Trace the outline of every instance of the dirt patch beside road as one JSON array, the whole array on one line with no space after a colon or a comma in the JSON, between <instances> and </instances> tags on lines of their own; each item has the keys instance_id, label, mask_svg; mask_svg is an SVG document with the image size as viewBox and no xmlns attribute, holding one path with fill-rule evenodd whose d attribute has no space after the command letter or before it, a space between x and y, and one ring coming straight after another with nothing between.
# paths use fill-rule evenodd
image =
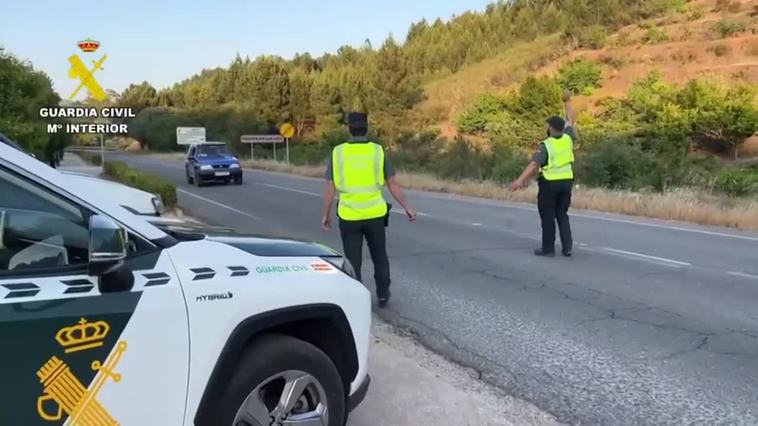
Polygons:
<instances>
[{"instance_id":1,"label":"dirt patch beside road","mask_svg":"<svg viewBox=\"0 0 758 426\"><path fill-rule=\"evenodd\" d=\"M372 383L365 401L351 415L348 426L407 426L446 425L469 426L530 425L555 425L559 424L554 418L533 405L509 396L477 379L477 372L461 367L426 349L407 336L375 318L369 355L369 365Z\"/></svg>"}]
</instances>

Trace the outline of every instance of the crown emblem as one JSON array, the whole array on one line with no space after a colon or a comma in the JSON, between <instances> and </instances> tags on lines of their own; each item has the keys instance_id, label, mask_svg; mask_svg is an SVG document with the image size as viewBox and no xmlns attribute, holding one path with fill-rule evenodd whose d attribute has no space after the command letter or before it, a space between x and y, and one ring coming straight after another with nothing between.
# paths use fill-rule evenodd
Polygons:
<instances>
[{"instance_id":1,"label":"crown emblem","mask_svg":"<svg viewBox=\"0 0 758 426\"><path fill-rule=\"evenodd\" d=\"M76 352L99 347L103 345L103 341L107 335L110 328L108 324L103 321L99 321L92 323L88 323L86 319L82 318L77 325L61 328L55 336L56 341L65 349L65 353Z\"/></svg>"},{"instance_id":2,"label":"crown emblem","mask_svg":"<svg viewBox=\"0 0 758 426\"><path fill-rule=\"evenodd\" d=\"M82 41L77 42L78 47L84 52L91 53L91 52L95 52L100 46L100 42L93 40L90 38L87 39Z\"/></svg>"}]
</instances>

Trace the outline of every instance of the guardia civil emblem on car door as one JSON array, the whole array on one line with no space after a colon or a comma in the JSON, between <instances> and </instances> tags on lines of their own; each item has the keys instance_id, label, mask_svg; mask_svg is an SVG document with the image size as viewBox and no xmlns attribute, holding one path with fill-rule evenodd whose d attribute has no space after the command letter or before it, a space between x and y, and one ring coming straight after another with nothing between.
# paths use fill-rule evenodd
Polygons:
<instances>
[{"instance_id":1,"label":"guardia civil emblem on car door","mask_svg":"<svg viewBox=\"0 0 758 426\"><path fill-rule=\"evenodd\" d=\"M90 368L97 372L90 386L81 382L75 375L67 363L65 358L86 356L88 351L102 347L111 327L104 321L89 322L83 317L77 324L61 328L55 335L55 340L60 344L63 354L59 354L63 359L53 354L36 373L42 386L42 394L37 401L37 412L42 419L52 422L57 422L68 416L68 425L74 426L81 425L119 425L118 421L111 416L107 409L97 399L101 390L109 380L115 383L121 382L122 377L115 369L127 347L127 341L119 341L104 363L96 359L91 360Z\"/></svg>"}]
</instances>

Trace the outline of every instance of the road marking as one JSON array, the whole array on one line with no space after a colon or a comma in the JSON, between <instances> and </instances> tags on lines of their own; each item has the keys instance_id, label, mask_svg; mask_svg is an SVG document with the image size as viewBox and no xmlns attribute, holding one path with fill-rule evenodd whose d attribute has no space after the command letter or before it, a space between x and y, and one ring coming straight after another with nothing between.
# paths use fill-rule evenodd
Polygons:
<instances>
[{"instance_id":1,"label":"road marking","mask_svg":"<svg viewBox=\"0 0 758 426\"><path fill-rule=\"evenodd\" d=\"M754 279L758 280L758 275L755 275L747 273L735 271L730 271L726 273L729 275L741 277L743 278Z\"/></svg>"},{"instance_id":2,"label":"road marking","mask_svg":"<svg viewBox=\"0 0 758 426\"><path fill-rule=\"evenodd\" d=\"M688 228L677 226L643 222L618 218L606 217L588 214L576 213L571 213L572 216L609 222L622 223L664 229L735 239L758 242L758 237ZM477 204L481 205L485 204L495 207L503 207L515 209L534 211L536 207L519 206L514 202L509 203L498 200L488 199L476 199L476 197L464 196L460 196L456 194L444 194L420 190L407 190L410 192L418 193L425 197L435 198L439 200L457 202ZM244 169L265 174L284 176L305 180L316 181L321 179L282 172L277 172L258 169ZM307 195L320 196L320 194L283 187L276 185L259 183L263 185L294 192L302 193ZM472 200L459 198L463 197L474 198ZM184 169L177 166L176 169Z\"/></svg>"},{"instance_id":3,"label":"road marking","mask_svg":"<svg viewBox=\"0 0 758 426\"><path fill-rule=\"evenodd\" d=\"M322 194L301 190L291 188L272 184L262 183L255 183L255 184L283 190L302 194L312 196L318 197L322 197Z\"/></svg>"},{"instance_id":4,"label":"road marking","mask_svg":"<svg viewBox=\"0 0 758 426\"><path fill-rule=\"evenodd\" d=\"M750 241L758 241L758 237L740 235L695 229L694 229L675 226L641 222L629 220L603 217L578 213L570 213L569 216L572 216L599 220L611 222L623 223L643 226L667 229L700 234L715 236L738 239Z\"/></svg>"},{"instance_id":5,"label":"road marking","mask_svg":"<svg viewBox=\"0 0 758 426\"><path fill-rule=\"evenodd\" d=\"M669 266L673 265L680 266L691 266L691 263L676 260L654 256L644 254L640 253L622 250L607 247L603 247L603 249L610 252L628 256L636 257L642 259L653 261L657 263L661 263L666 264Z\"/></svg>"},{"instance_id":6,"label":"road marking","mask_svg":"<svg viewBox=\"0 0 758 426\"><path fill-rule=\"evenodd\" d=\"M397 208L394 208L390 211L393 213L404 215L405 215L405 211ZM417 216L421 216L426 217L428 216L428 214L420 212L416 212L417 214Z\"/></svg>"},{"instance_id":7,"label":"road marking","mask_svg":"<svg viewBox=\"0 0 758 426\"><path fill-rule=\"evenodd\" d=\"M576 242L575 244L582 247L587 247L590 245L586 243Z\"/></svg>"},{"instance_id":8,"label":"road marking","mask_svg":"<svg viewBox=\"0 0 758 426\"><path fill-rule=\"evenodd\" d=\"M482 224L480 223L475 223L477 222L473 223L470 225L477 227L482 226Z\"/></svg>"},{"instance_id":9,"label":"road marking","mask_svg":"<svg viewBox=\"0 0 758 426\"><path fill-rule=\"evenodd\" d=\"M262 219L258 217L248 213L226 205L204 197L198 195L182 189L177 187L177 192L184 194L217 206L245 216L251 218L255 220L261 221Z\"/></svg>"}]
</instances>

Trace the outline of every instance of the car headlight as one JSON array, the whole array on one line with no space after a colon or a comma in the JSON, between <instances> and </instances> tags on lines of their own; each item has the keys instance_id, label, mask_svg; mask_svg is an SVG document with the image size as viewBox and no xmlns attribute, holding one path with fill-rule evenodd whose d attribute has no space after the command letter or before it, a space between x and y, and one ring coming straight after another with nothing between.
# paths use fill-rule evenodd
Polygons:
<instances>
[{"instance_id":1,"label":"car headlight","mask_svg":"<svg viewBox=\"0 0 758 426\"><path fill-rule=\"evenodd\" d=\"M240 165L237 163L232 163L234 164L230 164L229 168L232 169L236 169L240 168Z\"/></svg>"},{"instance_id":2,"label":"car headlight","mask_svg":"<svg viewBox=\"0 0 758 426\"><path fill-rule=\"evenodd\" d=\"M352 265L346 257L322 257L322 259L328 262L340 270L347 275L354 279L358 279L356 273Z\"/></svg>"},{"instance_id":3,"label":"car headlight","mask_svg":"<svg viewBox=\"0 0 758 426\"><path fill-rule=\"evenodd\" d=\"M199 166L200 170L211 170L213 168L212 165L210 165L204 164Z\"/></svg>"},{"instance_id":4,"label":"car headlight","mask_svg":"<svg viewBox=\"0 0 758 426\"><path fill-rule=\"evenodd\" d=\"M166 210L161 197L160 195L155 194L151 200L157 214L160 215L164 214Z\"/></svg>"}]
</instances>

